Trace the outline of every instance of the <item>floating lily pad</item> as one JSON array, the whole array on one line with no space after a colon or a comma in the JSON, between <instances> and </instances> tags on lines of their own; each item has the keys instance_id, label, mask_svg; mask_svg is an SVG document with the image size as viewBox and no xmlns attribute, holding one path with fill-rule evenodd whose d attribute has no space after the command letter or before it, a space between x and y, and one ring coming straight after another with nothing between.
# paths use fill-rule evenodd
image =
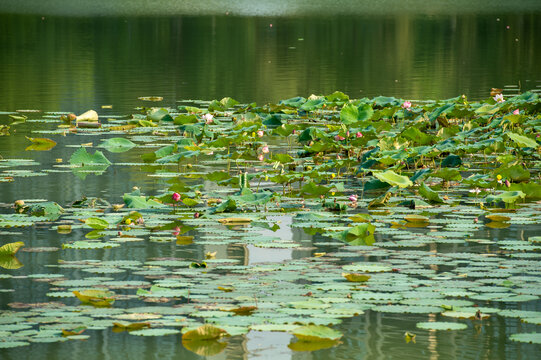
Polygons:
<instances>
[{"instance_id":1,"label":"floating lily pad","mask_svg":"<svg viewBox=\"0 0 541 360\"><path fill-rule=\"evenodd\" d=\"M417 327L421 329L432 330L462 330L467 328L468 326L466 324L453 322L445 322L438 321L434 322L420 322L416 324Z\"/></svg>"}]
</instances>

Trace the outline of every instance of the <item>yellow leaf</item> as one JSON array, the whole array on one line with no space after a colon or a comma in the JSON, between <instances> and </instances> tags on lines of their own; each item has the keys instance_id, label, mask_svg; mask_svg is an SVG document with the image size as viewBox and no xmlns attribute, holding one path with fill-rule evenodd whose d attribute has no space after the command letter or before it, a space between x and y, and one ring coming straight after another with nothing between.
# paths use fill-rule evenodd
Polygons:
<instances>
[{"instance_id":1,"label":"yellow leaf","mask_svg":"<svg viewBox=\"0 0 541 360\"><path fill-rule=\"evenodd\" d=\"M177 238L176 243L178 245L188 245L193 243L194 236L180 236L180 235L175 238Z\"/></svg>"},{"instance_id":2,"label":"yellow leaf","mask_svg":"<svg viewBox=\"0 0 541 360\"><path fill-rule=\"evenodd\" d=\"M151 327L150 323L146 322L142 323L134 323L124 324L116 322L113 323L114 326L112 330L115 332L129 331L138 330L145 328L149 328Z\"/></svg>"},{"instance_id":3,"label":"yellow leaf","mask_svg":"<svg viewBox=\"0 0 541 360\"><path fill-rule=\"evenodd\" d=\"M235 289L232 287L226 287L218 286L218 289L225 292L231 292Z\"/></svg>"},{"instance_id":4,"label":"yellow leaf","mask_svg":"<svg viewBox=\"0 0 541 360\"><path fill-rule=\"evenodd\" d=\"M73 294L83 303L90 304L97 307L106 307L110 306L114 303L115 299L111 297L114 293L110 291L102 290L97 290L90 289L92 290L84 290L80 292L78 291L73 291Z\"/></svg>"},{"instance_id":5,"label":"yellow leaf","mask_svg":"<svg viewBox=\"0 0 541 360\"><path fill-rule=\"evenodd\" d=\"M499 215L487 215L486 218L492 221L497 222L503 222L511 220L511 218L507 216Z\"/></svg>"},{"instance_id":6,"label":"yellow leaf","mask_svg":"<svg viewBox=\"0 0 541 360\"><path fill-rule=\"evenodd\" d=\"M0 247L0 256L15 255L19 249L25 245L24 242L18 241L20 242L9 243L4 245Z\"/></svg>"},{"instance_id":7,"label":"yellow leaf","mask_svg":"<svg viewBox=\"0 0 541 360\"><path fill-rule=\"evenodd\" d=\"M225 336L229 336L229 334L223 329L214 326L209 324L206 324L201 326L194 330L189 331L183 334L182 338L183 342L191 340L216 340Z\"/></svg>"},{"instance_id":8,"label":"yellow leaf","mask_svg":"<svg viewBox=\"0 0 541 360\"><path fill-rule=\"evenodd\" d=\"M342 276L346 278L348 281L353 282L364 282L368 281L371 277L370 275L354 273L342 273Z\"/></svg>"},{"instance_id":9,"label":"yellow leaf","mask_svg":"<svg viewBox=\"0 0 541 360\"><path fill-rule=\"evenodd\" d=\"M242 306L244 307L235 308L227 311L234 312L235 314L236 315L247 316L252 315L252 314L256 309L257 311L257 306Z\"/></svg>"},{"instance_id":10,"label":"yellow leaf","mask_svg":"<svg viewBox=\"0 0 541 360\"><path fill-rule=\"evenodd\" d=\"M230 224L246 224L251 222L252 220L253 219L245 218L235 218L231 217L233 218L226 218L218 219L219 222L223 224L229 225Z\"/></svg>"}]
</instances>

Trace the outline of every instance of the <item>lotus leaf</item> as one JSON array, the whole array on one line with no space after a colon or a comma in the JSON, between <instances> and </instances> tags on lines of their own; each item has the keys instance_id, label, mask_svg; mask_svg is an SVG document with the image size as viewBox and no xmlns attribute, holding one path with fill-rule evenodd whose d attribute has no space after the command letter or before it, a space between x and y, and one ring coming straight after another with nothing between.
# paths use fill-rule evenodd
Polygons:
<instances>
[{"instance_id":1,"label":"lotus leaf","mask_svg":"<svg viewBox=\"0 0 541 360\"><path fill-rule=\"evenodd\" d=\"M99 146L111 152L118 153L126 152L136 146L136 144L129 140L128 139L116 137L117 138L112 138L108 139L100 144Z\"/></svg>"},{"instance_id":2,"label":"lotus leaf","mask_svg":"<svg viewBox=\"0 0 541 360\"><path fill-rule=\"evenodd\" d=\"M412 181L408 178L408 177L396 174L393 170L388 170L384 172L374 172L374 176L378 178L378 179L391 185L392 186L397 186L401 188L405 188L413 185Z\"/></svg>"},{"instance_id":3,"label":"lotus leaf","mask_svg":"<svg viewBox=\"0 0 541 360\"><path fill-rule=\"evenodd\" d=\"M212 340L216 340L229 335L226 331L222 329L209 324L201 326L194 330L189 331L183 334L182 338L183 342L186 341L191 341Z\"/></svg>"},{"instance_id":4,"label":"lotus leaf","mask_svg":"<svg viewBox=\"0 0 541 360\"><path fill-rule=\"evenodd\" d=\"M310 342L329 341L335 341L340 339L343 335L342 333L326 326L316 325L310 325L306 326L299 327L291 332L301 341Z\"/></svg>"},{"instance_id":5,"label":"lotus leaf","mask_svg":"<svg viewBox=\"0 0 541 360\"><path fill-rule=\"evenodd\" d=\"M115 295L113 292L104 290L84 290L80 292L78 291L73 291L73 294L83 303L92 305L98 307L107 307L112 305L115 300L113 296Z\"/></svg>"},{"instance_id":6,"label":"lotus leaf","mask_svg":"<svg viewBox=\"0 0 541 360\"><path fill-rule=\"evenodd\" d=\"M27 151L31 150L36 151L46 151L50 150L58 144L54 141L50 139L46 138L35 138L26 137L26 138L33 143L24 150Z\"/></svg>"},{"instance_id":7,"label":"lotus leaf","mask_svg":"<svg viewBox=\"0 0 541 360\"><path fill-rule=\"evenodd\" d=\"M20 242L9 243L4 245L0 247L0 256L4 257L7 256L11 256L15 255L20 248L25 246L24 242Z\"/></svg>"},{"instance_id":8,"label":"lotus leaf","mask_svg":"<svg viewBox=\"0 0 541 360\"><path fill-rule=\"evenodd\" d=\"M436 321L432 322L421 322L417 323L417 327L421 329L432 330L462 330L467 328L468 326L466 324L454 322L447 322Z\"/></svg>"}]
</instances>

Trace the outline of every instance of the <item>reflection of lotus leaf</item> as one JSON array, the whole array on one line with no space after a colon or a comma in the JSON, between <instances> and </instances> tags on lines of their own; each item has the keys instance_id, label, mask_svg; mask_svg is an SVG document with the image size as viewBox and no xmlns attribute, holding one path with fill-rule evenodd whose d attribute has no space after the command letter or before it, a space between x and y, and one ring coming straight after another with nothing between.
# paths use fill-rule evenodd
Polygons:
<instances>
[{"instance_id":1,"label":"reflection of lotus leaf","mask_svg":"<svg viewBox=\"0 0 541 360\"><path fill-rule=\"evenodd\" d=\"M185 348L201 356L213 356L220 353L227 347L227 343L222 342L215 340L187 340L183 339L182 343Z\"/></svg>"}]
</instances>

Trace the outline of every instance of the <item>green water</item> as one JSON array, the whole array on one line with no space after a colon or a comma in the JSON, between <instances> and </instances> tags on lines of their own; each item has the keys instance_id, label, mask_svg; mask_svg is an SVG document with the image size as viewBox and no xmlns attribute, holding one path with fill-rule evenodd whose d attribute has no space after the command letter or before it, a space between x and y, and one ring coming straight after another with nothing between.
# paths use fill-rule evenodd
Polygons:
<instances>
[{"instance_id":1,"label":"green water","mask_svg":"<svg viewBox=\"0 0 541 360\"><path fill-rule=\"evenodd\" d=\"M149 12L110 10L114 17L88 16L79 12L50 12L45 9L17 11L13 1L2 4L4 12L31 13L27 15L0 14L0 112L24 109L77 112L95 108L103 116L132 114L134 106L146 105L136 98L149 95L164 96L164 106L176 106L181 99L212 99L230 96L242 102L263 104L299 95L326 94L339 89L354 98L388 95L406 99L442 99L464 94L471 99L487 98L492 87L503 88L505 94L541 89L541 16L537 2L523 2L522 7L512 7L509 2L499 2L490 10L477 4L478 14L438 2L426 12L411 11L411 7L371 7L366 11L332 12L329 6L320 8L316 14L291 9L284 18L284 10L269 9L252 18L235 16L239 11L197 16L201 10L169 16L146 17ZM416 345L404 343L404 330L415 331L415 323L428 320L426 315L398 315L368 311L335 327L345 333L341 346L310 353L297 353L286 348L293 336L286 333L256 332L231 338L225 351L211 359L536 359L539 353L539 346L510 342L509 334L524 331L539 331L539 326L523 324L517 319L493 317L481 326L458 332L437 332L418 337ZM100 176L90 175L85 181L70 173L50 173L42 177L17 178L13 183L0 183L1 212L10 212L9 206L17 199L41 198L67 205L85 195L101 197L113 203L121 202L122 195L137 185L152 195L165 186L163 181L148 176L144 169L130 166L113 166ZM122 356L128 359L201 358L183 347L178 336L146 338L114 333L109 330L88 330L89 340L50 344L38 344L0 351L1 359L116 359ZM201 259L210 248L194 245L187 248L139 242L116 251L87 250L83 255L54 252L18 254L24 266L18 272L2 270L0 274L25 275L50 271L45 266L63 260L99 259L112 260L170 257ZM40 163L39 169L53 169L58 157L66 161L73 149L65 146L98 141L97 135L54 137L59 145L49 152L30 154L23 151L27 144L23 136L39 136L31 131L51 128L43 123L27 122L9 137L0 137L0 155L5 158L31 158ZM314 250L265 249L225 246L218 249L222 257L241 259L247 264L307 258ZM0 307L6 311L10 302L46 302L50 284L23 279L1 279L2 289L15 289L0 295ZM20 230L22 235L2 235L2 243L24 239L28 247L58 246L66 240L43 224ZM483 229L474 233L475 238L506 240L537 235L540 226L512 226L506 229ZM308 247L321 239L285 225L279 233L281 237L297 241ZM435 250L445 252L485 252L483 245L439 245ZM143 150L107 156L114 162L138 162ZM540 311L539 301L517 306L524 310ZM68 236L71 241L84 238L84 232L78 229ZM330 252L344 250L334 244L322 250ZM287 215L279 217L284 224L292 221ZM0 124L8 123L7 116L1 115ZM113 105L113 110L101 109L101 105ZM105 15L99 11L90 9L89 14ZM122 280L140 279L130 274ZM344 9L356 8L348 1ZM370 259L360 256L346 260Z\"/></svg>"}]
</instances>

